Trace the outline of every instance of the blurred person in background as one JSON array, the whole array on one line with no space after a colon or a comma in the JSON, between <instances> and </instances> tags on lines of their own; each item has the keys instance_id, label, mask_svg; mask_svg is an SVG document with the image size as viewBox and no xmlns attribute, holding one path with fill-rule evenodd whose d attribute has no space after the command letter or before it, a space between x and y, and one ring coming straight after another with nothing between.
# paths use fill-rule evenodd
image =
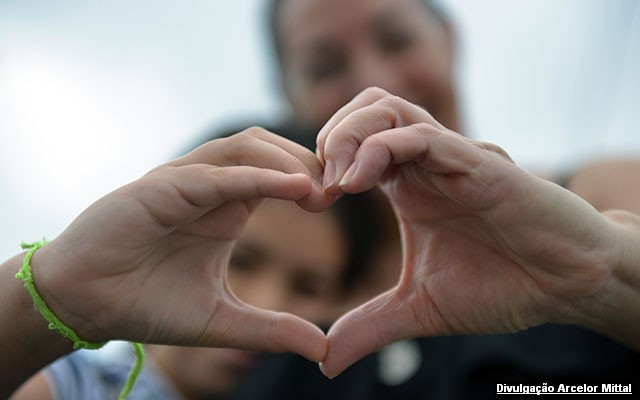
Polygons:
<instances>
[{"instance_id":1,"label":"blurred person in background","mask_svg":"<svg viewBox=\"0 0 640 400\"><path fill-rule=\"evenodd\" d=\"M303 0L299 1L271 0L267 9L270 29L283 90L293 111L292 120L284 130L298 129L302 132L316 133L338 109L367 87L376 86L424 108L438 121L451 130L464 134L465 129L460 112L455 74L456 58L456 43L455 30L443 9L434 0L345 0ZM640 213L640 160L609 160L586 166L570 176L557 176L552 180L567 187L587 200L599 210L622 209Z\"/></svg>"},{"instance_id":2,"label":"blurred person in background","mask_svg":"<svg viewBox=\"0 0 640 400\"><path fill-rule=\"evenodd\" d=\"M465 129L460 110L455 72L456 66L456 33L446 13L435 0L366 0L328 1L305 0L299 1L271 0L268 9L269 26L283 90L293 111L292 119L316 132L341 107L367 87L377 86L418 105L425 107L438 121L451 130L464 134ZM621 208L640 213L640 160L610 160L597 162L567 176L554 176L550 179L565 185L601 210Z\"/></svg>"},{"instance_id":3,"label":"blurred person in background","mask_svg":"<svg viewBox=\"0 0 640 400\"><path fill-rule=\"evenodd\" d=\"M424 106L438 118L442 122L449 127L458 131L461 130L460 123L456 128L456 121L459 120L454 106L453 109L450 105L452 101L451 97L446 101L450 93L447 92L446 86L439 88L437 86L432 88L433 89L433 93L437 93L438 89L443 89L442 93L442 97L443 101L439 105L437 101L433 101L433 103L428 106L426 105L428 101L432 101L428 99L421 100L411 96L410 92L403 93L403 90L394 90L393 85L391 84L376 82L376 79L381 78L392 77L393 74L389 75L385 74L375 75L379 78L371 79L367 78L371 82L365 86L376 85L385 88L389 89L392 93L401 95L413 101ZM313 102L313 96L307 96L306 98L299 96L297 100L292 100L292 103L296 104L301 108L297 113L300 118L298 118L299 121L303 121L311 126L315 125L316 122L321 121L326 117L318 117L317 120L319 121L314 121L313 113L317 111L318 115L326 114L331 115L330 113L324 113L325 109L320 106L324 103L320 102ZM427 8L423 10L427 14L415 12L415 16L427 16L431 15L431 18L434 19L434 16L442 17L442 15L438 14L435 9L431 8ZM506 356L507 361L499 361L499 364L503 362L506 365L503 369L510 372L514 372L511 364L513 360L510 360L511 355ZM397 2L392 2L394 3L392 8L402 10L402 7L411 4L410 2L401 1ZM594 186L590 184L589 174L583 176L583 182L586 182L585 185L588 188ZM609 208L608 204L611 204L606 197L601 201L602 205L598 206L604 208ZM387 287L396 282L387 280L383 280L384 282L379 288ZM621 168L625 174L629 173L632 170L629 168ZM391 50L395 45L392 40L388 43ZM345 12L346 8L341 9L341 13L346 15L351 13ZM306 94L308 95L312 93L311 89L307 88ZM306 108L304 102L310 102L311 106ZM417 82L411 87L420 87L419 82ZM381 65L378 63L373 63L371 66L375 67ZM384 2L374 2L369 2L369 4L379 4ZM630 198L628 190L625 194L627 199ZM359 73L354 76L359 77L367 74L361 74ZM306 2L301 2L297 4L309 4L312 2L304 3ZM417 0L413 4L421 5ZM320 17L321 14L317 14L319 20L323 20ZM423 71L425 76L428 75L426 70ZM344 2L344 6L346 7L349 2ZM331 71L332 66L328 66L328 70ZM320 76L322 76L326 71L324 72L321 71ZM326 6L330 7L330 2L328 2ZM379 274L369 274L375 276L379 276ZM364 9L367 7L359 7L359 9ZM343 103L350 98L346 97L348 98L344 101L340 100ZM288 16L286 21L290 21L289 16ZM581 378L580 372L576 372ZM381 25L390 25L385 22L385 23ZM603 349L608 349L608 347L604 346ZM494 356L499 353L493 353L493 357ZM576 365L576 363L569 363L572 365ZM399 51L398 54L402 54L402 51ZM445 356L453 353L446 353ZM623 178L621 182L626 182ZM453 380L454 384L458 380ZM439 35L441 38L446 36ZM296 12L295 15L301 15ZM358 26L357 24L353 24L353 26ZM325 56L330 53L325 53L324 56ZM634 204L634 202L629 202L630 204ZM391 275L395 278L397 275ZM616 371L614 368L610 371ZM299 93L305 93L306 92L303 91ZM417 11L417 8L412 10ZM397 42L402 44L402 41ZM392 53L396 51L393 49ZM524 369L528 368L526 365ZM288 4L285 1L284 4ZM321 4L318 1L317 4ZM335 18L335 15L331 18ZM453 346L457 348L457 345ZM542 364L545 364L544 360ZM354 95L357 91L353 93ZM453 98L455 101L455 96ZM322 124L321 122L318 126ZM452 80L454 79L450 77ZM446 82L446 78L444 81ZM345 87L349 87L348 85ZM499 358L503 356L497 357Z\"/></svg>"},{"instance_id":4,"label":"blurred person in background","mask_svg":"<svg viewBox=\"0 0 640 400\"><path fill-rule=\"evenodd\" d=\"M445 11L435 0L366 0L328 1L306 0L292 2L285 0L269 0L266 8L269 32L275 55L276 65L282 90L293 112L286 121L269 125L268 129L288 137L314 136L336 111L367 87L376 86L425 108L441 123L448 128L464 135L465 125L461 113L456 77L456 31ZM640 159L609 159L598 161L569 173L559 172L551 176L546 171L542 176L567 188L584 198L599 210L622 209L640 213ZM382 265L398 264L400 257L394 214L380 197L381 217L388 223L387 236L376 259ZM397 276L384 266L376 269L381 272L368 277L377 281L362 285L362 291L368 295L387 289Z\"/></svg>"},{"instance_id":5,"label":"blurred person in background","mask_svg":"<svg viewBox=\"0 0 640 400\"><path fill-rule=\"evenodd\" d=\"M423 107L448 129L465 134L460 111L455 74L456 54L456 33L445 12L431 0L271 0L268 7L269 26L283 89L293 112L292 119L276 130L296 130L315 135L333 114L365 88L376 86ZM239 398L424 398L468 398L495 394L492 384L505 379L526 381L571 379L578 380L636 379L640 365L640 357L636 352L597 334L572 326L546 325L516 334L488 336L437 337L412 341L387 348L355 365L331 382L316 379L313 368L304 373L304 361L300 365L292 357L278 356L272 367L256 371L251 384L243 385ZM640 212L640 161L631 159L601 161L580 169L570 176L553 176L552 180L577 193L599 210L618 209ZM369 277L379 278L362 281L354 303L362 302L396 284L400 267L400 255L395 217L386 206L381 213L387 227L387 241L377 248Z\"/></svg>"},{"instance_id":6,"label":"blurred person in background","mask_svg":"<svg viewBox=\"0 0 640 400\"><path fill-rule=\"evenodd\" d=\"M379 89L366 91L332 119L334 124L319 135L320 160L297 144L255 128L242 135L207 143L188 155L156 169L94 203L59 236L30 258L21 253L2 265L0 314L15 324L1 328L3 391L8 390L30 370L71 351L71 341L45 329L45 321L32 309L34 301L12 275L23 265L34 264L39 290L57 315L93 343L119 337L144 342L299 352L311 360L323 362L322 370L332 377L366 353L398 339L432 334L510 332L549 321L576 322L634 345L637 326L627 316L637 317L638 215L623 212L600 214L576 195L519 169L499 147L471 141L443 127L421 108ZM381 182L399 214L406 246L402 286L379 298L376 307L355 309L336 323L326 339L316 326L291 314L254 309L238 301L227 286L226 268L234 243L262 197L273 197L296 202L308 211L321 211L332 204L339 193L361 193ZM433 314L433 296L420 296L432 268L446 272L435 289L454 325ZM355 149L350 147L359 132L369 138L357 149L362 168L351 168L351 175L338 171L333 178L320 162L353 160ZM416 369L386 374L385 384L401 385ZM413 354L404 348L389 360L388 365L406 367L397 356ZM347 328L350 315L352 331L337 336L335 327ZM374 146L386 143L391 154L386 157ZM303 382L289 378L285 385L293 388ZM510 294L517 298L513 305L503 299ZM496 274L477 275L484 267ZM307 310L300 301L291 310ZM611 300L611 292L625 295ZM422 366L414 357L412 367ZM280 293L266 292L266 298Z\"/></svg>"}]
</instances>

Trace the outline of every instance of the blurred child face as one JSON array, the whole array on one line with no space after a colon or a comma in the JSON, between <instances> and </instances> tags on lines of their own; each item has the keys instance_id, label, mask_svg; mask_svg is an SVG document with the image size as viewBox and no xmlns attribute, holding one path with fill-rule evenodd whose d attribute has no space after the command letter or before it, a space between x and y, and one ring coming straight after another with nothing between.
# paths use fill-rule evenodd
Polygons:
<instances>
[{"instance_id":1,"label":"blurred child face","mask_svg":"<svg viewBox=\"0 0 640 400\"><path fill-rule=\"evenodd\" d=\"M288 312L319 324L329 324L336 317L335 310L341 294L341 278L345 267L347 256L346 240L337 220L331 212L317 213L309 213L288 202L267 199L256 211L249 221L245 231L237 242L230 263L228 281L233 292L243 301L254 306L271 310Z\"/></svg>"},{"instance_id":2,"label":"blurred child face","mask_svg":"<svg viewBox=\"0 0 640 400\"><path fill-rule=\"evenodd\" d=\"M436 18L420 0L289 0L283 2L278 16L285 89L298 118L319 127L338 109L366 87L378 86L423 106L448 127L457 129L452 72L453 66L451 37L442 21Z\"/></svg>"},{"instance_id":3,"label":"blurred child face","mask_svg":"<svg viewBox=\"0 0 640 400\"><path fill-rule=\"evenodd\" d=\"M228 271L228 284L239 299L255 307L292 313L319 324L329 323L337 317L339 303L342 295L341 280L347 258L347 250L343 233L337 220L331 212L319 213L308 213L292 203L274 200L265 200L255 211L234 248ZM258 354L241 350L169 347L161 347L156 350L156 360L178 388L186 399L215 398L230 392L242 374L252 367L258 359Z\"/></svg>"}]
</instances>

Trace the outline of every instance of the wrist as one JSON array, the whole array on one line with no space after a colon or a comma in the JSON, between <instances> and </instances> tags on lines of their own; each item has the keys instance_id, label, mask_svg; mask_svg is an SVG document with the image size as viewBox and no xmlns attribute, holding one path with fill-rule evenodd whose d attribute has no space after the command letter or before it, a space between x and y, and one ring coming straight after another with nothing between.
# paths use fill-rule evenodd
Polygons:
<instances>
[{"instance_id":1,"label":"wrist","mask_svg":"<svg viewBox=\"0 0 640 400\"><path fill-rule=\"evenodd\" d=\"M45 316L45 312L42 317L49 322L49 327L73 343L74 349L83 348L96 349L101 347L106 343L99 339L94 341L94 337L104 337L101 333L96 334L92 319L83 318L81 313L73 310L87 303L85 296L79 295L75 289L78 285L82 285L78 270L74 270L71 263L79 261L65 257L66 253L57 247L57 242L53 241L48 245L42 247L34 253L31 262L35 285L38 295L46 305L45 307L53 316ZM76 307L72 310L64 305L72 304Z\"/></svg>"},{"instance_id":2,"label":"wrist","mask_svg":"<svg viewBox=\"0 0 640 400\"><path fill-rule=\"evenodd\" d=\"M610 247L610 258L607 267L610 271L610 276L599 291L593 297L582 302L580 317L577 323L586 328L605 335L633 347L638 350L640 346L638 339L640 335L640 283L640 216L628 212L615 210L603 213L609 225L610 231L602 234L610 235L611 240L606 242Z\"/></svg>"},{"instance_id":3,"label":"wrist","mask_svg":"<svg viewBox=\"0 0 640 400\"><path fill-rule=\"evenodd\" d=\"M3 378L0 387L0 398L5 398L16 388L30 376L46 365L60 357L72 351L72 343L55 332L49 330L46 322L35 308L31 297L25 288L22 281L14 278L24 261L25 253L12 258L0 266L0 314L4 322L3 327L0 331L0 353L3 357L0 361L0 374Z\"/></svg>"}]
</instances>

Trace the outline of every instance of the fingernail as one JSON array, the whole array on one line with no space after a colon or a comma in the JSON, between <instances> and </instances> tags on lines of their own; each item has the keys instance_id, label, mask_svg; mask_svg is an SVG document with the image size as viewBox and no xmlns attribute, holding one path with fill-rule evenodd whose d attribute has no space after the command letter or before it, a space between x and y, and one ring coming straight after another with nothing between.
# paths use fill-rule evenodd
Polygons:
<instances>
[{"instance_id":1,"label":"fingernail","mask_svg":"<svg viewBox=\"0 0 640 400\"><path fill-rule=\"evenodd\" d=\"M323 363L321 362L317 365L319 365L319 368L323 375L329 379L333 379L337 376L333 375L328 375L325 371L323 367Z\"/></svg>"},{"instance_id":2,"label":"fingernail","mask_svg":"<svg viewBox=\"0 0 640 400\"><path fill-rule=\"evenodd\" d=\"M334 181L336 177L336 172L335 165L332 160L326 160L325 169L324 167L323 184L323 188L326 189L333 185Z\"/></svg>"},{"instance_id":3,"label":"fingernail","mask_svg":"<svg viewBox=\"0 0 640 400\"><path fill-rule=\"evenodd\" d=\"M345 173L337 186L342 187L348 184L353 178L357 172L358 167L359 163L356 159L353 163Z\"/></svg>"}]
</instances>

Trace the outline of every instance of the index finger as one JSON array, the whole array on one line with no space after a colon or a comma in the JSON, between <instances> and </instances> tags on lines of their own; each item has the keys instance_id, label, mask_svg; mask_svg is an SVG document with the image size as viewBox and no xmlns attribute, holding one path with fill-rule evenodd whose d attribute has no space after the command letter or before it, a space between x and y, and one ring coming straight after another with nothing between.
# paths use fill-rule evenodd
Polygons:
<instances>
[{"instance_id":1,"label":"index finger","mask_svg":"<svg viewBox=\"0 0 640 400\"><path fill-rule=\"evenodd\" d=\"M327 137L332 130L347 116L354 111L363 107L369 105L382 98L389 95L389 93L381 88L373 87L366 89L357 95L348 103L338 110L325 124L321 130L320 130L316 139L317 155L320 161L324 163L325 162L324 153L324 149Z\"/></svg>"},{"instance_id":2,"label":"index finger","mask_svg":"<svg viewBox=\"0 0 640 400\"><path fill-rule=\"evenodd\" d=\"M192 164L207 164L221 166L232 166L245 165L278 170L290 173L303 173L318 181L322 174L322 166L313 153L301 145L259 127L252 127L227 137L212 140L200 146L186 155L167 164L171 166L182 166Z\"/></svg>"},{"instance_id":3,"label":"index finger","mask_svg":"<svg viewBox=\"0 0 640 400\"><path fill-rule=\"evenodd\" d=\"M252 127L231 136L210 141L184 156L166 165L173 166L184 166L194 164L206 164L224 167L229 166L250 166L279 171L291 174L296 173L301 173L309 176L314 184L312 189L306 197L297 201L300 206L310 211L318 211L326 208L332 203L332 198L324 194L320 187L323 171L322 165L314 153L299 144L259 127Z\"/></svg>"},{"instance_id":4,"label":"index finger","mask_svg":"<svg viewBox=\"0 0 640 400\"><path fill-rule=\"evenodd\" d=\"M419 123L427 123L438 129L447 130L439 123L424 109L401 98L389 94L379 89L372 89L370 94L363 92L361 97L356 99L338 113L335 117L344 117L339 121L335 121L325 127L331 131L320 132L323 137L318 139L322 144L322 152L325 164L325 174L323 182L325 192L333 194L340 194L339 181L354 161L357 152L364 141L371 136L386 131ZM370 104L366 104L367 100L373 100ZM386 93L382 98L378 96Z\"/></svg>"}]
</instances>

